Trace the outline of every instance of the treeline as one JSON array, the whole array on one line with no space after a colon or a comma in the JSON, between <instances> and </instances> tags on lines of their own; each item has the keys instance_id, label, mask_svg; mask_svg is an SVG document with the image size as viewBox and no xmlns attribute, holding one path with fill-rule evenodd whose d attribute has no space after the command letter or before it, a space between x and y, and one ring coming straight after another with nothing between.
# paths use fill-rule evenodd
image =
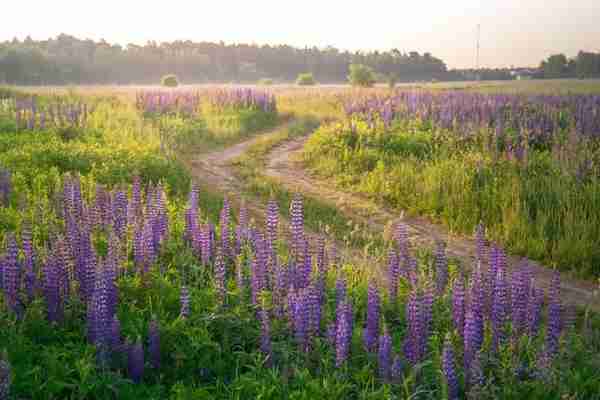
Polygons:
<instances>
[{"instance_id":1,"label":"treeline","mask_svg":"<svg viewBox=\"0 0 600 400\"><path fill-rule=\"evenodd\" d=\"M300 48L284 45L276 46L183 41L157 43L149 42L143 46L129 44L124 47L104 41L81 40L72 36L62 34L54 39L37 41L30 38L0 43L0 83L41 85L48 84L102 84L157 83L164 74L175 73L183 83L221 82L254 82L264 77L282 81L294 81L299 73L310 72L320 82L346 82L349 63L360 63L368 65L383 76L393 76L400 81L443 79L448 77L445 62L428 53L420 54L416 52L404 53L395 49L387 52L347 52L331 47L323 48Z\"/></svg>"},{"instance_id":2,"label":"treeline","mask_svg":"<svg viewBox=\"0 0 600 400\"><path fill-rule=\"evenodd\" d=\"M563 54L555 54L542 61L540 65L540 69L544 78L578 78L582 79L593 78L600 78L600 53L586 52L580 51L576 57L572 58L568 58Z\"/></svg>"}]
</instances>

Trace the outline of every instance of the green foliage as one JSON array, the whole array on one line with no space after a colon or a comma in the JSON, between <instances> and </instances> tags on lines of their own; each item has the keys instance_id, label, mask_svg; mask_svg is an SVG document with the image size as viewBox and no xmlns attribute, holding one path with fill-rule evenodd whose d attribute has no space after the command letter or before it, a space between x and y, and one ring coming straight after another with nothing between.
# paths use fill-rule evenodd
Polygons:
<instances>
[{"instance_id":1,"label":"green foliage","mask_svg":"<svg viewBox=\"0 0 600 400\"><path fill-rule=\"evenodd\" d=\"M269 86L274 84L273 79L269 78L262 78L258 81L258 85L265 86Z\"/></svg>"},{"instance_id":2,"label":"green foliage","mask_svg":"<svg viewBox=\"0 0 600 400\"><path fill-rule=\"evenodd\" d=\"M372 87L375 83L375 74L372 68L366 65L360 64L350 64L349 70L348 80L352 86L367 87Z\"/></svg>"},{"instance_id":3,"label":"green foliage","mask_svg":"<svg viewBox=\"0 0 600 400\"><path fill-rule=\"evenodd\" d=\"M297 78L296 80L296 84L300 86L311 86L316 85L316 81L314 78L312 73L300 73Z\"/></svg>"},{"instance_id":4,"label":"green foliage","mask_svg":"<svg viewBox=\"0 0 600 400\"><path fill-rule=\"evenodd\" d=\"M455 135L434 131L416 121L411 125L398 124L386 131L380 124L372 128L365 122L358 120L353 122L354 129L348 123L323 126L310 138L305 147L304 158L311 170L342 187L368 196L389 206L419 215L426 215L444 221L451 230L470 235L479 222L483 221L492 239L501 243L513 252L576 272L579 276L600 276L600 209L596 206L600 193L600 177L592 173L583 182L576 171L566 170L547 149L530 149L526 164L506 159L500 149L490 153L487 147L488 137L457 140Z\"/></svg>"},{"instance_id":5,"label":"green foliage","mask_svg":"<svg viewBox=\"0 0 600 400\"><path fill-rule=\"evenodd\" d=\"M179 85L179 81L176 75L172 74L164 75L161 79L161 85L165 87L173 88L178 86Z\"/></svg>"}]
</instances>

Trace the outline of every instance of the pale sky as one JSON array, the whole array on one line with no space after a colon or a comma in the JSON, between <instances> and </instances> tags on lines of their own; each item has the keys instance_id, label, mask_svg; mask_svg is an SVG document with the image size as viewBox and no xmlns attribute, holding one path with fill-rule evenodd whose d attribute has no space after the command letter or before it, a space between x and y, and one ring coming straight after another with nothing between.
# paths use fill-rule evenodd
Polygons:
<instances>
[{"instance_id":1,"label":"pale sky","mask_svg":"<svg viewBox=\"0 0 600 400\"><path fill-rule=\"evenodd\" d=\"M329 45L346 50L387 50L395 47L403 51L429 52L442 59L452 68L474 67L475 61L476 26L481 23L481 41L480 62L481 66L534 66L551 53L561 52L573 57L579 50L600 51L600 0L444 0L440 1L426 0L241 0L161 0L105 0L101 1L71 0L1 0L0 41L29 35L35 39L46 39L62 32L82 38L101 39L122 44L132 43L143 44L148 40L165 41L177 40L238 42L243 43L304 45L323 47Z\"/></svg>"}]
</instances>

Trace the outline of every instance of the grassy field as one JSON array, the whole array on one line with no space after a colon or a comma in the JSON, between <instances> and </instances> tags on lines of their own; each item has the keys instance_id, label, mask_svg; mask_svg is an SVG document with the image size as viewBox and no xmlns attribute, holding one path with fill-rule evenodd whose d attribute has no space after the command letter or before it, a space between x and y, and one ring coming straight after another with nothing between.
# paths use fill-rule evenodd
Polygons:
<instances>
[{"instance_id":1,"label":"grassy field","mask_svg":"<svg viewBox=\"0 0 600 400\"><path fill-rule=\"evenodd\" d=\"M467 278L441 248L431 255L410 246L400 225L392 238L358 238L350 247L374 244L388 261L385 285L375 283L373 266L341 264L331 243L350 236L346 216L320 199L298 196L261 175L267 154L277 145L316 130L306 149L306 163L333 182L398 207L410 206L417 213L438 213L465 231L487 216L491 238L506 240L496 229L516 225L535 241L560 239L561 231L525 231L533 220L510 214L516 186L524 188L522 203L542 194L535 211L555 218L559 193L577 194L569 208L580 224L567 230L583 235L586 246L593 243L594 200L597 176L586 170L584 185L572 183L570 172L556 172L564 182L546 174L552 157L532 148L526 167L495 155L475 139L460 142L450 130L441 132L422 118L395 118L390 126L360 116L346 117L345 102L390 94L384 87L362 92L338 86L311 89L215 87L162 92L148 88L96 88L19 88L21 92L38 91L36 100L17 92L1 90L0 109L0 318L0 399L248 399L304 399L475 398L596 399L599 392L600 319L594 314L580 315L561 305L558 275L550 288L539 288L525 267L508 273L501 249L485 248L481 269ZM232 208L224 193L192 186L187 161L279 126L285 120L287 125L253 146L233 164L247 194L267 207L266 222L252 223L244 209ZM596 270L584 267L593 251L586 247L565 253L582 261L581 271L593 274ZM482 192L495 213L471 215L469 210L480 204ZM463 203L452 203L452 190L473 188ZM544 246L538 257L558 257ZM321 234L323 241L307 240L313 231ZM291 227L285 230L279 216L289 219ZM464 184L478 172L481 181ZM577 211L587 212L585 222Z\"/></svg>"}]
</instances>

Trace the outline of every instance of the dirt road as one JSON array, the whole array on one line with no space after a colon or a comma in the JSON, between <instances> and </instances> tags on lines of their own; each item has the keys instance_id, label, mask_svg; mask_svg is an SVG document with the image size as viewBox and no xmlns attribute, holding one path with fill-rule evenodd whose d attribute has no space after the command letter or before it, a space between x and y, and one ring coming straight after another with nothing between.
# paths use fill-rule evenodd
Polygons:
<instances>
[{"instance_id":1,"label":"dirt road","mask_svg":"<svg viewBox=\"0 0 600 400\"><path fill-rule=\"evenodd\" d=\"M461 261L461 265L468 269L473 266L476 252L476 242L471 238L451 233L445 227L424 218L404 217L401 213L378 206L363 197L337 190L332 184L318 179L308 174L298 159L307 136L285 142L274 149L268 154L265 175L278 180L284 186L290 190L298 190L307 195L320 198L335 205L350 218L363 224L374 233L383 233L388 225L401 219L408 225L410 241L413 245L432 247L437 240L446 242L448 255ZM230 165L231 161L241 155L260 138L278 133L282 126L223 150L215 151L201 156L191 163L192 174L197 181L214 189L230 194L243 192L243 182L238 181ZM561 277L561 293L565 303L582 307L590 306L594 310L600 312L600 300L592 296L597 286L594 282L574 279L563 273ZM538 284L545 288L549 286L552 270L534 261L529 261ZM251 213L262 218L265 206L248 200L247 205ZM521 257L509 256L507 260L510 269L522 261ZM354 254L353 249L345 249L345 254Z\"/></svg>"}]
</instances>

